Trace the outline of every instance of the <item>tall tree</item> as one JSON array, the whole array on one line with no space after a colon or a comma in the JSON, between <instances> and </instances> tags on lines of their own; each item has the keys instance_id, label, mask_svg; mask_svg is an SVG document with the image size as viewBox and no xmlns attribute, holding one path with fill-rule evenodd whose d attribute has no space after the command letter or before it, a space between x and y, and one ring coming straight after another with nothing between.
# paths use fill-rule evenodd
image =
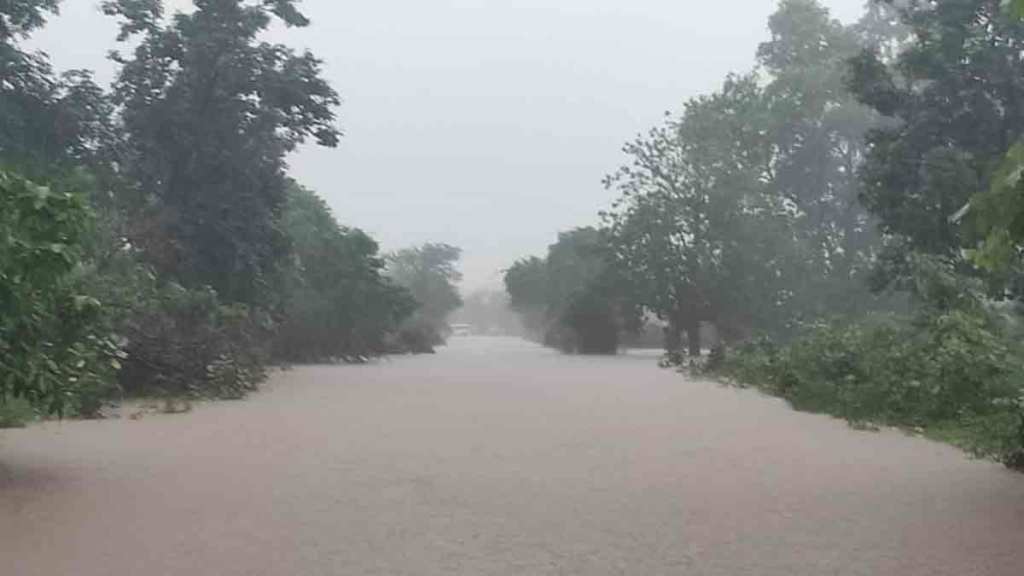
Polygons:
<instances>
[{"instance_id":1,"label":"tall tree","mask_svg":"<svg viewBox=\"0 0 1024 576\"><path fill-rule=\"evenodd\" d=\"M623 195L607 218L617 257L649 309L669 322L672 341L681 330L689 333L690 353L698 353L701 322L713 322L727 338L743 337L753 330L784 331L800 319L841 312L861 302L860 278L874 254L877 238L872 221L857 201L861 190L856 174L866 154L862 136L880 121L878 114L856 101L844 83L845 63L865 46L889 46L898 29L884 18L889 12L873 11L872 19L845 27L815 0L784 0L768 22L772 37L758 48L758 70L746 77L729 77L720 92L688 102L681 115L625 147L633 162L607 181Z\"/></svg>"},{"instance_id":2,"label":"tall tree","mask_svg":"<svg viewBox=\"0 0 1024 576\"><path fill-rule=\"evenodd\" d=\"M325 146L336 146L340 134L333 123L338 96L321 76L321 62L309 52L299 54L283 45L260 41L260 36L276 19L288 26L305 26L308 22L291 0L194 0L194 12L176 14L166 21L161 0L106 0L102 6L107 13L121 18L121 40L136 37L137 45L130 57L114 55L122 66L114 88L126 134L125 169L135 183L144 208L134 239L160 271L191 286L210 285L228 300L261 305L275 305L272 287L279 282L287 243L277 224L287 196L286 155L310 137Z\"/></svg>"},{"instance_id":3,"label":"tall tree","mask_svg":"<svg viewBox=\"0 0 1024 576\"><path fill-rule=\"evenodd\" d=\"M802 280L790 279L800 307L793 312L804 318L851 310L865 301L852 297L858 290L877 248L879 237L875 223L858 200L862 189L857 173L868 151L863 137L882 122L879 114L858 102L846 85L847 62L866 47L882 50L899 43L903 31L894 20L890 4L874 5L858 23L847 26L832 18L828 10L815 0L784 0L768 21L772 37L758 48L758 63L770 80L764 90L768 103L772 153L769 188L794 210L793 226L805 269L800 275Z\"/></svg>"},{"instance_id":4,"label":"tall tree","mask_svg":"<svg viewBox=\"0 0 1024 576\"><path fill-rule=\"evenodd\" d=\"M787 255L770 241L786 234L767 234L786 225L786 205L767 193L766 184L773 168L764 95L754 77L730 77L719 93L690 101L680 119L672 119L624 148L632 162L606 181L623 196L605 217L609 228L613 257L643 305L670 324L670 346L674 348L680 332L687 332L690 354L700 354L700 323L713 322L727 330L742 331L756 324L753 315L774 309L783 295L773 289L781 259Z\"/></svg>"},{"instance_id":5,"label":"tall tree","mask_svg":"<svg viewBox=\"0 0 1024 576\"><path fill-rule=\"evenodd\" d=\"M784 0L769 20L772 38L758 48L758 62L771 79L765 90L769 105L773 152L771 184L777 193L793 204L801 214L801 227L824 261L821 266L843 267L837 260L858 255L871 241L872 230L857 200L859 188L855 173L865 154L863 136L876 122L875 114L857 102L845 86L846 62L860 51L862 42L873 41L859 38L856 27L847 27L830 17L829 12L814 0Z\"/></svg>"},{"instance_id":6,"label":"tall tree","mask_svg":"<svg viewBox=\"0 0 1024 576\"><path fill-rule=\"evenodd\" d=\"M895 121L869 135L869 153L862 174L864 203L879 219L894 252L886 262L906 262L900 255L910 250L939 255L954 255L974 242L969 230L961 227L954 217L976 190L989 188L992 169L1024 131L1024 61L1020 57L1020 45L1024 37L1024 23L1007 12L1000 0L952 0L940 2L904 2L899 16L912 35L894 61L888 62L877 50L867 51L854 59L850 84L861 101Z\"/></svg>"},{"instance_id":7,"label":"tall tree","mask_svg":"<svg viewBox=\"0 0 1024 576\"><path fill-rule=\"evenodd\" d=\"M378 244L360 230L340 226L324 201L311 191L294 184L290 187L283 225L294 247L294 262L283 323L276 338L275 347L278 356L289 361L356 360L383 353L386 339L413 312L415 305L411 294L392 283L384 273L386 261L378 252Z\"/></svg>"},{"instance_id":8,"label":"tall tree","mask_svg":"<svg viewBox=\"0 0 1024 576\"><path fill-rule=\"evenodd\" d=\"M16 166L20 172L37 180L48 181L77 165L92 164L101 149L113 135L111 127L112 110L102 91L92 80L91 73L84 71L72 71L60 76L54 73L46 54L26 52L19 42L45 23L47 16L56 13L59 2L55 0L23 0L16 2L0 2L0 162Z\"/></svg>"}]
</instances>

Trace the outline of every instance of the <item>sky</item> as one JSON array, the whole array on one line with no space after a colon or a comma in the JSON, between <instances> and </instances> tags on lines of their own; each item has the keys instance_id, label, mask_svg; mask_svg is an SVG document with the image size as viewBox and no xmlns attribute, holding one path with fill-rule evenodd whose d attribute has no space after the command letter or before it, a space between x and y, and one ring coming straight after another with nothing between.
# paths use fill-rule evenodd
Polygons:
<instances>
[{"instance_id":1,"label":"sky","mask_svg":"<svg viewBox=\"0 0 1024 576\"><path fill-rule=\"evenodd\" d=\"M767 19L777 3L773 0L305 0L299 5L313 23L308 29L273 29L267 39L310 50L324 61L324 75L344 99L337 120L345 135L338 149L305 146L290 158L292 176L324 197L341 223L365 229L388 250L426 242L445 242L463 248L464 291L500 286L502 270L522 256L543 254L561 230L598 223L598 212L611 204L615 193L604 189L600 181L625 161L621 145L661 121L665 111L680 109L685 99L717 89L726 74L751 69L757 45L768 38ZM57 69L90 68L105 83L115 71L105 54L115 46L116 23L98 12L99 0L64 0L60 16L31 40L32 47L48 52ZM849 22L858 18L865 0L821 0L838 19ZM168 6L186 6L188 0L173 0Z\"/></svg>"}]
</instances>

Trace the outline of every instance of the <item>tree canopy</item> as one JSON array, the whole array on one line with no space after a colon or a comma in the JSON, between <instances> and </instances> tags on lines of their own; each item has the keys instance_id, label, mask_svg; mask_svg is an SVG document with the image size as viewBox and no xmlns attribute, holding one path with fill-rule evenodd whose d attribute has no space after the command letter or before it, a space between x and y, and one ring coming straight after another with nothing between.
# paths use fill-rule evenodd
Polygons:
<instances>
[{"instance_id":1,"label":"tree canopy","mask_svg":"<svg viewBox=\"0 0 1024 576\"><path fill-rule=\"evenodd\" d=\"M100 8L118 21L126 53L111 53L118 70L110 93L98 87L86 70L55 75L46 54L26 52L21 41L57 11L57 0L0 1L0 364L0 403L11 396L26 399L40 412L72 411L82 416L96 416L118 387L126 393L239 397L263 380L269 361L357 361L404 348L393 343L416 305L408 291L390 281L376 243L363 232L340 225L320 197L291 180L286 159L304 141L334 147L341 137L334 117L340 98L321 75L321 62L313 55L262 39L272 25L303 27L309 23L294 0L195 0L190 11L169 13L161 0L105 0Z\"/></svg>"},{"instance_id":2,"label":"tree canopy","mask_svg":"<svg viewBox=\"0 0 1024 576\"><path fill-rule=\"evenodd\" d=\"M210 286L229 299L260 305L276 305L273 296L289 246L277 223L287 198L286 155L308 138L324 146L336 146L340 134L334 124L338 95L320 75L320 61L309 52L299 54L287 47L258 40L276 17L287 25L301 25L306 22L291 0L252 3L239 0L196 0L193 13L177 13L165 24L160 1L110 0L102 4L105 11L122 19L121 39L138 38L131 56L114 56L123 65L114 87L114 100L120 109L125 133L125 169L142 200L147 237L138 239L150 262L161 271L191 286Z\"/></svg>"},{"instance_id":3,"label":"tree canopy","mask_svg":"<svg viewBox=\"0 0 1024 576\"><path fill-rule=\"evenodd\" d=\"M428 243L423 245L400 250L388 256L387 273L396 284L406 289L417 304L416 312L406 323L403 334L407 341L402 345L415 350L428 350L443 342L449 331L448 317L463 305L457 284L463 279L457 267L461 254L461 248L441 243Z\"/></svg>"}]
</instances>

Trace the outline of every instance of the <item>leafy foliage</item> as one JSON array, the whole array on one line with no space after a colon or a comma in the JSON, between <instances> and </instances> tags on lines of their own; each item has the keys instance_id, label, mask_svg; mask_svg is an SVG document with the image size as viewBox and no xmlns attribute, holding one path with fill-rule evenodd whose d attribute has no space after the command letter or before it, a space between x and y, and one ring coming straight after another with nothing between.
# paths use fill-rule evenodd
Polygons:
<instances>
[{"instance_id":1,"label":"leafy foliage","mask_svg":"<svg viewBox=\"0 0 1024 576\"><path fill-rule=\"evenodd\" d=\"M56 12L58 2L54 0L24 0L0 3L0 158L7 166L16 166L21 174L39 182L46 182L75 165L93 164L111 138L112 111L101 90L93 81L91 73L84 71L71 71L59 76L54 73L45 55L27 52L18 45L20 39L44 24L47 14Z\"/></svg>"},{"instance_id":2,"label":"leafy foliage","mask_svg":"<svg viewBox=\"0 0 1024 576\"><path fill-rule=\"evenodd\" d=\"M388 339L417 306L411 295L394 284L384 273L386 262L378 253L378 245L362 231L339 226L324 201L308 190L293 184L284 218L284 229L293 244L295 261L283 322L275 339L275 356L288 361L359 360L386 352Z\"/></svg>"},{"instance_id":3,"label":"leafy foliage","mask_svg":"<svg viewBox=\"0 0 1024 576\"><path fill-rule=\"evenodd\" d=\"M506 271L504 279L511 308L520 314L527 329L546 344L570 353L597 354L613 354L618 351L621 333L638 328L638 309L626 296L623 280L612 266L606 235L601 231L589 227L576 229L559 234L558 242L550 246L545 259L531 258L519 261Z\"/></svg>"},{"instance_id":4,"label":"leafy foliage","mask_svg":"<svg viewBox=\"0 0 1024 576\"><path fill-rule=\"evenodd\" d=\"M907 322L890 317L855 323L846 319L817 324L788 346L777 346L766 340L752 342L733 353L722 371L729 376L787 399L797 409L834 414L858 425L888 425L923 429L953 440L976 453L1010 462L1018 460L1024 447L1024 406L1021 402L1020 379L1023 375L1020 348L986 317L961 310L953 310Z\"/></svg>"},{"instance_id":5,"label":"leafy foliage","mask_svg":"<svg viewBox=\"0 0 1024 576\"><path fill-rule=\"evenodd\" d=\"M863 134L878 123L878 116L856 101L844 85L843 63L864 46L885 44L881 12L872 13L873 19L847 27L829 17L827 10L811 0L784 1L768 23L773 37L758 49L761 70L746 76L729 76L719 92L687 102L682 113L624 147L631 162L607 179L606 185L620 192L621 198L605 216L615 259L642 305L669 324L669 348L675 348L685 330L690 354L700 355L700 325L711 322L727 340L741 340L758 331L784 332L801 319L872 304L868 295L855 289L873 254L877 238L867 214L856 204L860 186L855 174L864 156ZM761 80L763 71L770 80L766 85Z\"/></svg>"},{"instance_id":6,"label":"leafy foliage","mask_svg":"<svg viewBox=\"0 0 1024 576\"><path fill-rule=\"evenodd\" d=\"M428 243L422 246L403 249L388 257L388 274L395 283L407 290L417 304L416 312L403 323L398 335L397 348L401 351L410 351L418 353L431 352L433 347L444 343L448 330L448 317L461 306L463 302L456 285L462 278L456 267L462 252L459 248L445 244Z\"/></svg>"},{"instance_id":7,"label":"leafy foliage","mask_svg":"<svg viewBox=\"0 0 1024 576\"><path fill-rule=\"evenodd\" d=\"M505 272L503 280L509 299L509 307L519 315L528 334L535 338L543 339L548 319L548 301L547 297L548 283L548 274L546 260L534 256L517 261Z\"/></svg>"},{"instance_id":8,"label":"leafy foliage","mask_svg":"<svg viewBox=\"0 0 1024 576\"><path fill-rule=\"evenodd\" d=\"M1019 56L1019 44L1024 35L1024 23L1004 9L1002 2L987 0L957 0L937 3L906 3L899 13L912 35L892 61L876 51L867 51L853 60L850 85L861 101L895 120L868 136L870 151L862 171L864 205L878 217L884 232L898 241L889 243L895 260L910 251L951 256L976 243L975 230L961 227L956 215L976 191L992 188L993 168L1024 131L1024 65Z\"/></svg>"},{"instance_id":9,"label":"leafy foliage","mask_svg":"<svg viewBox=\"0 0 1024 576\"><path fill-rule=\"evenodd\" d=\"M0 42L9 42L14 38L24 36L33 30L44 25L48 13L56 13L60 0L20 0L16 2L4 2L0 7Z\"/></svg>"},{"instance_id":10,"label":"leafy foliage","mask_svg":"<svg viewBox=\"0 0 1024 576\"><path fill-rule=\"evenodd\" d=\"M725 323L729 313L739 330L744 312L737 304L747 295L772 299L771 284L764 281L775 262L765 231L784 224L784 207L765 194L763 175L768 159L758 152L765 149L761 94L754 77L728 79L721 93L689 102L681 119L673 119L625 148L634 161L608 180L608 186L617 188L623 196L606 216L614 262L622 270L642 303L660 318L669 322L673 334L686 329L692 354L700 354L699 325L706 321ZM746 312L774 307L760 308L751 300Z\"/></svg>"},{"instance_id":11,"label":"leafy foliage","mask_svg":"<svg viewBox=\"0 0 1024 576\"><path fill-rule=\"evenodd\" d=\"M244 305L223 303L211 288L190 290L174 283L161 284L149 275L134 288L135 307L118 327L126 341L127 355L121 381L127 393L141 395L180 395L227 399L240 398L257 387L265 378L268 357L265 343L269 335L269 320L262 314Z\"/></svg>"},{"instance_id":12,"label":"leafy foliage","mask_svg":"<svg viewBox=\"0 0 1024 576\"><path fill-rule=\"evenodd\" d=\"M259 40L275 20L292 27L309 24L293 0L195 0L193 11L168 15L161 0L105 0L101 8L121 21L120 41L131 41L131 54L112 54L120 69L110 96L94 84L86 71L55 76L45 55L25 53L17 43L57 9L57 0L0 1L0 165L10 165L46 187L7 172L0 173L3 195L0 212L0 398L25 398L44 412L97 415L119 388L130 394L161 394L235 398L254 388L263 379L272 351L287 361L361 357L382 352L397 324L412 312L412 298L384 278L376 244L362 232L339 227L322 202L287 179L285 156L306 140L333 147L340 136L333 124L338 96L320 76L320 62L312 55Z\"/></svg>"},{"instance_id":13,"label":"leafy foliage","mask_svg":"<svg viewBox=\"0 0 1024 576\"><path fill-rule=\"evenodd\" d=\"M287 47L257 40L276 17L293 26L306 22L290 0L251 3L240 0L197 1L193 13L178 13L165 25L160 1L111 0L104 3L105 11L122 19L122 39L139 36L132 58L117 56L122 65L114 92L126 133L126 172L144 199L142 215L147 234L136 241L157 271L191 288L210 286L225 300L267 307L277 305L289 243L277 225L288 194L284 157L309 137L326 146L335 146L340 135L333 125L338 96L320 76L320 62L310 53L297 54Z\"/></svg>"},{"instance_id":14,"label":"leafy foliage","mask_svg":"<svg viewBox=\"0 0 1024 576\"><path fill-rule=\"evenodd\" d=\"M31 406L26 400L10 398L0 402L0 429L23 428L36 418L35 410Z\"/></svg>"},{"instance_id":15,"label":"leafy foliage","mask_svg":"<svg viewBox=\"0 0 1024 576\"><path fill-rule=\"evenodd\" d=\"M0 403L9 398L23 398L49 414L61 414L74 407L79 392L100 386L111 379L119 364L120 351L98 321L102 312L101 303L79 290L74 275L81 253L81 242L89 222L89 213L81 198L71 193L38 185L10 172L0 170ZM95 406L82 406L84 412L91 412Z\"/></svg>"}]
</instances>

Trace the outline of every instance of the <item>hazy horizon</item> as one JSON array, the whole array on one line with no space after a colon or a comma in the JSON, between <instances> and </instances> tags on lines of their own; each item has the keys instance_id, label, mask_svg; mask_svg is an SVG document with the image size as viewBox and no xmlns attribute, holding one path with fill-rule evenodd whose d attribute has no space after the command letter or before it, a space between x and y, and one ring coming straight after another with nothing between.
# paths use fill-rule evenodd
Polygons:
<instances>
[{"instance_id":1,"label":"hazy horizon","mask_svg":"<svg viewBox=\"0 0 1024 576\"><path fill-rule=\"evenodd\" d=\"M324 61L325 75L344 98L338 116L345 136L336 150L306 146L291 159L293 176L328 200L340 222L367 230L388 250L429 241L450 243L463 248L464 291L500 284L500 270L519 257L543 252L560 230L597 223L597 214L614 196L602 188L601 179L624 161L619 149L626 141L660 121L665 110L676 110L687 98L716 89L727 73L750 70L757 45L768 37L767 19L777 3L730 0L701 4L699 19L692 4L658 0L619 2L608 0L522 0L513 5L495 0L452 0L428 3L405 0L344 4L329 0L306 0L301 7L313 22L307 29L273 31L271 39L311 50ZM61 16L32 38L31 45L50 54L56 69L91 68L106 85L114 67L105 57L115 38L115 22L99 13L98 0L64 0ZM860 15L864 0L824 0L840 20L849 21Z\"/></svg>"}]
</instances>

